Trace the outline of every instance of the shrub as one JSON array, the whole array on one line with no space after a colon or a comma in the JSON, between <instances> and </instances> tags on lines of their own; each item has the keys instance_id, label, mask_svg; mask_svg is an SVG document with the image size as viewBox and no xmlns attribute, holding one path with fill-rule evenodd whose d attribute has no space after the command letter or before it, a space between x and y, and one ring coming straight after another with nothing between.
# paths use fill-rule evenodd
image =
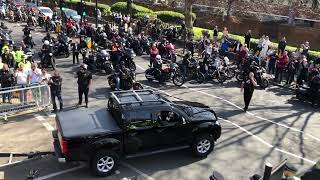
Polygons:
<instances>
[{"instance_id":1,"label":"shrub","mask_svg":"<svg viewBox=\"0 0 320 180\"><path fill-rule=\"evenodd\" d=\"M127 10L127 3L125 2L118 2L114 4L111 7L111 11L114 12L120 12L124 14L128 14L129 12ZM132 6L132 11L133 15L137 14L138 13L153 13L153 11L145 7L137 5L133 3Z\"/></svg>"},{"instance_id":2,"label":"shrub","mask_svg":"<svg viewBox=\"0 0 320 180\"><path fill-rule=\"evenodd\" d=\"M171 11L158 11L157 13L156 11L157 18L166 23L168 23L181 24L183 20L184 22L185 16L182 14L177 12Z\"/></svg>"},{"instance_id":3,"label":"shrub","mask_svg":"<svg viewBox=\"0 0 320 180\"><path fill-rule=\"evenodd\" d=\"M98 8L102 11L102 15L107 15L111 14L110 6L108 5L99 3L98 6ZM93 8L95 8L95 6L96 4L92 2L85 2L86 6ZM67 3L76 4L80 2L80 0L69 0L71 1L67 1Z\"/></svg>"},{"instance_id":4,"label":"shrub","mask_svg":"<svg viewBox=\"0 0 320 180\"><path fill-rule=\"evenodd\" d=\"M151 18L155 18L158 16L154 13L149 13L139 12L133 15L135 16L133 17L138 18L144 18L145 16L149 16Z\"/></svg>"}]
</instances>

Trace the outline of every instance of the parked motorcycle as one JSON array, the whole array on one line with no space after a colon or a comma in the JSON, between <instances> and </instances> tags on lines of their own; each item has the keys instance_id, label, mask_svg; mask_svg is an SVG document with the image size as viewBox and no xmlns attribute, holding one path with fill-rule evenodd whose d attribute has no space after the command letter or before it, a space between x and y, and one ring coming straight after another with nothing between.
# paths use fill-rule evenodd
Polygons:
<instances>
[{"instance_id":1,"label":"parked motorcycle","mask_svg":"<svg viewBox=\"0 0 320 180\"><path fill-rule=\"evenodd\" d=\"M189 66L187 67L187 71L185 79L187 80L185 81L190 80L195 80L199 83L203 83L205 81L205 77L203 73L200 71L200 67L199 63L196 59L192 58L189 61Z\"/></svg>"},{"instance_id":2,"label":"parked motorcycle","mask_svg":"<svg viewBox=\"0 0 320 180\"><path fill-rule=\"evenodd\" d=\"M234 77L235 77L236 73L234 68L230 67L229 57L228 59L228 57L224 57L222 61L223 70L226 74L228 79L230 80L231 79Z\"/></svg>"},{"instance_id":3,"label":"parked motorcycle","mask_svg":"<svg viewBox=\"0 0 320 180\"><path fill-rule=\"evenodd\" d=\"M158 80L160 83L165 82L172 80L174 85L178 86L182 86L185 82L185 78L183 76L182 72L181 72L179 67L176 63L172 63L166 64L167 66L166 68L162 69L162 62L158 61L156 61L153 67L148 66L150 67L145 71L145 76L148 81Z\"/></svg>"},{"instance_id":4,"label":"parked motorcycle","mask_svg":"<svg viewBox=\"0 0 320 180\"><path fill-rule=\"evenodd\" d=\"M215 63L211 58L209 59L208 59L207 63L201 63L200 66L201 71L205 76L206 79L211 80L216 79L219 83L223 83L224 82L228 79L227 75L224 70L220 63L219 64L215 64Z\"/></svg>"},{"instance_id":5,"label":"parked motorcycle","mask_svg":"<svg viewBox=\"0 0 320 180\"><path fill-rule=\"evenodd\" d=\"M106 50L102 50L96 53L97 54L93 53L91 54L86 56L85 60L84 58L84 63L88 65L89 72L90 71L94 73L98 70L104 70L107 75L112 73L113 69L113 66L110 60L110 56L108 52Z\"/></svg>"},{"instance_id":6,"label":"parked motorcycle","mask_svg":"<svg viewBox=\"0 0 320 180\"><path fill-rule=\"evenodd\" d=\"M320 105L320 89L319 89L316 91L311 91L310 87L306 86L300 86L296 91L296 98L301 101L304 102L304 101L309 102L311 102L312 106L315 106L317 104L319 107Z\"/></svg>"}]
</instances>

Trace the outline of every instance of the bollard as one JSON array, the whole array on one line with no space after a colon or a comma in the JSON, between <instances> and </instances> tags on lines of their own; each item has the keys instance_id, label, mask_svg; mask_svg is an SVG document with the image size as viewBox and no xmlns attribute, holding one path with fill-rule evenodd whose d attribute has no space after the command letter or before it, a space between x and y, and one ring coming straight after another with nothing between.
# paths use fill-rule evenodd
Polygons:
<instances>
[{"instance_id":1,"label":"bollard","mask_svg":"<svg viewBox=\"0 0 320 180\"><path fill-rule=\"evenodd\" d=\"M263 180L270 180L272 169L273 168L272 164L268 163L265 163L265 169L263 177Z\"/></svg>"}]
</instances>

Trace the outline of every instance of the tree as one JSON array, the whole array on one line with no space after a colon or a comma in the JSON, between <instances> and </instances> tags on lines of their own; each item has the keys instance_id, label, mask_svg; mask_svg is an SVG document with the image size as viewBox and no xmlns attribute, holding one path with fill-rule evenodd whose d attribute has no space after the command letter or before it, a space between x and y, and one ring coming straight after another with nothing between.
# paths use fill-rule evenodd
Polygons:
<instances>
[{"instance_id":1,"label":"tree","mask_svg":"<svg viewBox=\"0 0 320 180\"><path fill-rule=\"evenodd\" d=\"M192 10L192 5L198 0L185 0L185 22L186 28L188 32L192 32L193 25Z\"/></svg>"},{"instance_id":2,"label":"tree","mask_svg":"<svg viewBox=\"0 0 320 180\"><path fill-rule=\"evenodd\" d=\"M312 8L315 9L319 8L319 0L312 0Z\"/></svg>"}]
</instances>

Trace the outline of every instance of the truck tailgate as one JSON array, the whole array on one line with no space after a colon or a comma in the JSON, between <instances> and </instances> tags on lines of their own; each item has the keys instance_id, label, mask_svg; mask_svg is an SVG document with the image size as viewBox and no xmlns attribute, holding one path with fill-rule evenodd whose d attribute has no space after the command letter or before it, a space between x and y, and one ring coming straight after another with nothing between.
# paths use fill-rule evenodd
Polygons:
<instances>
[{"instance_id":1,"label":"truck tailgate","mask_svg":"<svg viewBox=\"0 0 320 180\"><path fill-rule=\"evenodd\" d=\"M121 130L112 116L105 108L93 108L91 109L81 109L58 113L56 117L57 125L62 136L66 138L78 137L82 136L98 134L103 133L120 132Z\"/></svg>"}]
</instances>

